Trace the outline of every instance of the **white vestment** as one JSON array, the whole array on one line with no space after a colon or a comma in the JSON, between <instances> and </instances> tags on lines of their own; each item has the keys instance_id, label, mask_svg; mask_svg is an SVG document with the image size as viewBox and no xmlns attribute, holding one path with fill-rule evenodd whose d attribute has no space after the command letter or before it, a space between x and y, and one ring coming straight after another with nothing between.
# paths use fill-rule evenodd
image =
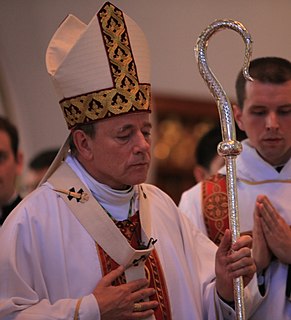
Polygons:
<instances>
[{"instance_id":1,"label":"white vestment","mask_svg":"<svg viewBox=\"0 0 291 320\"><path fill-rule=\"evenodd\" d=\"M54 191L49 183L45 183L29 195L11 214L0 231L0 319L43 320L61 319L65 320L73 319L78 299L83 296L79 311L79 320L95 320L100 319L98 304L92 293L95 287L102 277L101 268L95 242L73 214L62 198ZM235 315L233 310L219 299L215 291L214 272L214 265L216 246L190 223L188 218L181 214L171 199L159 189L151 185L144 184L144 191L149 202L151 216L151 236L158 241L155 245L165 276L171 308L172 319L176 320L229 319L234 319ZM77 170L78 175L86 186L91 183Z\"/></svg>"},{"instance_id":2,"label":"white vestment","mask_svg":"<svg viewBox=\"0 0 291 320\"><path fill-rule=\"evenodd\" d=\"M243 151L237 158L236 164L237 168L237 183L239 210L240 227L242 232L251 231L253 227L253 216L256 198L260 194L264 194L268 196L274 206L287 223L291 226L291 209L289 199L291 195L291 160L288 161L280 172L276 170L259 156L255 149L250 146L247 139L243 143ZM257 311L251 316L250 320L274 319L287 320L291 320L291 302L286 298L285 292L288 266L275 260L268 269L266 275L266 282L267 292ZM202 195L201 190L201 182L182 194L179 206L182 212L205 234L207 234L201 206ZM222 168L219 172L225 174L225 168Z\"/></svg>"}]
</instances>

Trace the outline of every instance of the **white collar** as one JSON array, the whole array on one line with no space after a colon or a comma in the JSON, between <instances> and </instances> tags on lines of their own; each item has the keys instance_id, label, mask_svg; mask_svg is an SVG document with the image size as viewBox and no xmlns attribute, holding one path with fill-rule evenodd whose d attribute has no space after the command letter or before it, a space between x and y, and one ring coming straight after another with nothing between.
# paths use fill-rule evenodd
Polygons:
<instances>
[{"instance_id":1,"label":"white collar","mask_svg":"<svg viewBox=\"0 0 291 320\"><path fill-rule=\"evenodd\" d=\"M281 171L279 172L270 164L263 159L256 150L250 143L248 139L242 141L243 150L241 154L238 155L236 163L237 175L238 178L255 182L267 180L274 180L291 179L291 159L287 162ZM226 166L219 170L219 173L226 174Z\"/></svg>"},{"instance_id":2,"label":"white collar","mask_svg":"<svg viewBox=\"0 0 291 320\"><path fill-rule=\"evenodd\" d=\"M68 155L66 161L71 168L72 168L82 181L90 190L94 197L105 210L115 219L119 221L127 219L135 210L136 206L137 192L137 188L133 187L132 186L125 190L117 190L113 189L106 185L99 182L92 177L85 169L75 157Z\"/></svg>"}]
</instances>

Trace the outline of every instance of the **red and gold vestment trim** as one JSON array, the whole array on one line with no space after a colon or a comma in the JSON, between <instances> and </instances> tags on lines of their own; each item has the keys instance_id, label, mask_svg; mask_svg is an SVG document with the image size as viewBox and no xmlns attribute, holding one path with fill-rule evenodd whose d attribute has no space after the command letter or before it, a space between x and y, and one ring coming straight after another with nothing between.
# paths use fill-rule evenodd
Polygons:
<instances>
[{"instance_id":1,"label":"red and gold vestment trim","mask_svg":"<svg viewBox=\"0 0 291 320\"><path fill-rule=\"evenodd\" d=\"M145 263L145 270L146 276L150 283L149 287L155 288L156 292L149 300L156 300L159 302L159 306L155 310L155 316L156 320L171 320L171 311L169 299L165 280L162 268L156 250L154 249L148 258ZM141 231L139 213L136 213L135 215L123 221L115 221L116 225L128 241L133 248L138 249L142 245L141 240ZM97 243L96 245L98 254L100 259L103 275L107 274L111 271L116 269L118 265ZM127 282L124 274L116 280L112 285L119 285Z\"/></svg>"},{"instance_id":2,"label":"red and gold vestment trim","mask_svg":"<svg viewBox=\"0 0 291 320\"><path fill-rule=\"evenodd\" d=\"M228 205L227 189L225 176L221 174L216 174L207 179L202 182L202 209L205 223L208 235L211 240L217 245L220 243L225 231L225 229L229 228Z\"/></svg>"}]
</instances>

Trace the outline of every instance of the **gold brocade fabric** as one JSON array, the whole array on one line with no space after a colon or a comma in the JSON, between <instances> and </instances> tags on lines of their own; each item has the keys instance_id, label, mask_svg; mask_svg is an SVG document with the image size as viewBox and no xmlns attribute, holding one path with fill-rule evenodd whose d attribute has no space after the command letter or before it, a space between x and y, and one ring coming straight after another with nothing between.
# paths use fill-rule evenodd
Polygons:
<instances>
[{"instance_id":1,"label":"gold brocade fabric","mask_svg":"<svg viewBox=\"0 0 291 320\"><path fill-rule=\"evenodd\" d=\"M216 174L207 179L202 182L202 207L204 218L205 223L209 238L218 246L224 234L226 228L229 228L228 207L228 202L225 176L220 174Z\"/></svg>"},{"instance_id":2,"label":"gold brocade fabric","mask_svg":"<svg viewBox=\"0 0 291 320\"><path fill-rule=\"evenodd\" d=\"M150 300L156 300L159 302L159 306L155 310L155 316L156 320L171 320L171 313L170 304L166 284L163 273L157 253L155 249L154 249L151 254L148 258L145 263L145 268L146 276L150 283L149 287L156 289L156 294L150 297ZM141 232L139 215L138 213L126 220L122 221L114 221L116 225L122 233L127 239L131 246L136 249L141 245ZM118 267L118 265L97 243L96 245L101 263L103 275L107 274ZM124 274L116 280L112 285L118 285L126 283L125 275Z\"/></svg>"},{"instance_id":3,"label":"gold brocade fabric","mask_svg":"<svg viewBox=\"0 0 291 320\"><path fill-rule=\"evenodd\" d=\"M104 42L107 53L113 83L113 87L69 98L64 99L60 102L69 130L77 124L85 124L93 121L126 113L141 111L150 111L150 104L151 96L150 84L143 84L139 83L137 71L122 11L108 2L99 13L96 18L99 19Z\"/></svg>"}]
</instances>

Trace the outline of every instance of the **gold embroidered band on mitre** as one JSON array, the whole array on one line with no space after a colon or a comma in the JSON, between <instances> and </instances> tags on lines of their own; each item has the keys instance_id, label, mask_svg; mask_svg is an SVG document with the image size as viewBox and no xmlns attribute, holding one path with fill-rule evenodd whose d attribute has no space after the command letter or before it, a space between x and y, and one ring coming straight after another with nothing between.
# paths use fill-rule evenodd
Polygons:
<instances>
[{"instance_id":1,"label":"gold embroidered band on mitre","mask_svg":"<svg viewBox=\"0 0 291 320\"><path fill-rule=\"evenodd\" d=\"M60 102L69 130L77 124L83 124L121 114L140 111L150 111L150 105L151 95L150 84L139 84L135 62L131 49L128 35L122 11L118 9L108 2L97 15L100 24L107 55L109 61L112 79L115 87L96 91L69 98L64 99Z\"/></svg>"}]
</instances>

